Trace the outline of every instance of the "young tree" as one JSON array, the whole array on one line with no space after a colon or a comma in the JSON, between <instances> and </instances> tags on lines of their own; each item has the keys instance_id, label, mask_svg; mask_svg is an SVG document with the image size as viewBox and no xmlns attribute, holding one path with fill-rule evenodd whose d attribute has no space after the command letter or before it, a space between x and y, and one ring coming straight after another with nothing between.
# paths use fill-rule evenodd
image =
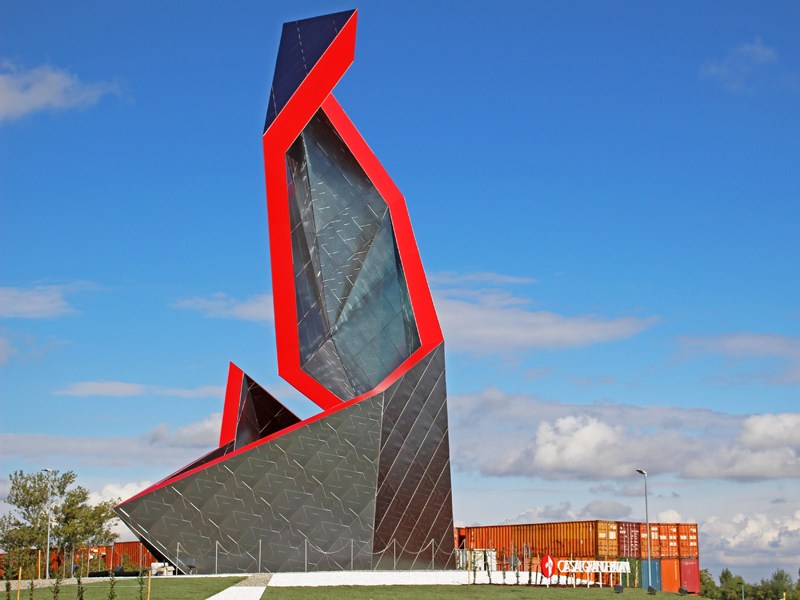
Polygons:
<instances>
[{"instance_id":1,"label":"young tree","mask_svg":"<svg viewBox=\"0 0 800 600\"><path fill-rule=\"evenodd\" d=\"M708 569L703 569L700 573L701 597L716 600L719 596L719 591L713 577Z\"/></svg>"},{"instance_id":2,"label":"young tree","mask_svg":"<svg viewBox=\"0 0 800 600\"><path fill-rule=\"evenodd\" d=\"M83 545L99 545L111 543L117 536L110 531L115 517L113 512L114 500L88 505L89 493L84 487L74 485L77 478L73 471L62 473L53 471L28 474L18 471L10 475L10 490L5 501L13 510L0 518L0 546L7 550L13 563L24 567L30 567L32 555L29 550L34 547L43 550L47 547L47 520L50 515L51 549L60 549L65 555L70 549Z\"/></svg>"}]
</instances>

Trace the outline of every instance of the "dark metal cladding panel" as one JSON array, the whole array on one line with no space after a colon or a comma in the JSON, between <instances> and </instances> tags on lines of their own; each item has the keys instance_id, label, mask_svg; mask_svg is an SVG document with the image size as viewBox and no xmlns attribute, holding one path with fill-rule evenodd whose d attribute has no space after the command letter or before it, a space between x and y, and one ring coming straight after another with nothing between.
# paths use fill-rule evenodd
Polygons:
<instances>
[{"instance_id":1,"label":"dark metal cladding panel","mask_svg":"<svg viewBox=\"0 0 800 600\"><path fill-rule=\"evenodd\" d=\"M381 430L381 448L376 505L375 536L376 568L452 568L454 564L451 550L453 525L445 378L444 373L444 347L441 343L429 354L384 393L384 417Z\"/></svg>"},{"instance_id":2,"label":"dark metal cladding panel","mask_svg":"<svg viewBox=\"0 0 800 600\"><path fill-rule=\"evenodd\" d=\"M339 32L356 10L349 10L342 12L286 23L283 26L264 129L266 131Z\"/></svg>"},{"instance_id":3,"label":"dark metal cladding panel","mask_svg":"<svg viewBox=\"0 0 800 600\"><path fill-rule=\"evenodd\" d=\"M235 441L236 450L252 442L270 435L299 422L301 420L273 396L251 378L244 374Z\"/></svg>"},{"instance_id":4,"label":"dark metal cladding panel","mask_svg":"<svg viewBox=\"0 0 800 600\"><path fill-rule=\"evenodd\" d=\"M305 569L316 570L351 568L364 569L372 568L372 550L382 394L348 407L268 442L236 455L118 507L118 514L139 535L184 572L190 562L199 573L277 571L301 571Z\"/></svg>"}]
</instances>

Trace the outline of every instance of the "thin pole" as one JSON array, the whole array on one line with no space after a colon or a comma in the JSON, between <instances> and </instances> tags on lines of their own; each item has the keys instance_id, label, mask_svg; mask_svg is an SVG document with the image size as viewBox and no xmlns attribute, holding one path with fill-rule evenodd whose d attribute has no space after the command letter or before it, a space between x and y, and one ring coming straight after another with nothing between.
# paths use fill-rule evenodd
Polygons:
<instances>
[{"instance_id":1,"label":"thin pole","mask_svg":"<svg viewBox=\"0 0 800 600\"><path fill-rule=\"evenodd\" d=\"M308 563L307 559L308 551L308 542L307 537L304 541L304 564L305 572L309 571L308 570Z\"/></svg>"},{"instance_id":2,"label":"thin pole","mask_svg":"<svg viewBox=\"0 0 800 600\"><path fill-rule=\"evenodd\" d=\"M43 469L47 474L47 503L46 507L47 521L47 531L46 554L46 580L50 580L50 552L51 516L50 512L51 508L50 506L51 502L51 477L52 469Z\"/></svg>"},{"instance_id":3,"label":"thin pole","mask_svg":"<svg viewBox=\"0 0 800 600\"><path fill-rule=\"evenodd\" d=\"M393 569L396 570L396 566L397 562L396 559L396 538L393 538Z\"/></svg>"},{"instance_id":4,"label":"thin pole","mask_svg":"<svg viewBox=\"0 0 800 600\"><path fill-rule=\"evenodd\" d=\"M646 472L644 477L645 489L646 518L647 534L647 549L648 571L648 588L652 586L651 552L651 532L649 518L649 507L647 483L647 475Z\"/></svg>"},{"instance_id":5,"label":"thin pole","mask_svg":"<svg viewBox=\"0 0 800 600\"><path fill-rule=\"evenodd\" d=\"M215 574L218 574L218 550L219 542L215 540Z\"/></svg>"},{"instance_id":6,"label":"thin pole","mask_svg":"<svg viewBox=\"0 0 800 600\"><path fill-rule=\"evenodd\" d=\"M433 539L431 540L432 548L432 555L431 570L434 570L435 566L435 540Z\"/></svg>"},{"instance_id":7,"label":"thin pole","mask_svg":"<svg viewBox=\"0 0 800 600\"><path fill-rule=\"evenodd\" d=\"M648 493L647 483L648 475L646 470L642 469L635 470L644 477L645 499L646 517L647 539L647 552L648 574L648 589L652 587L651 554L651 534L649 518Z\"/></svg>"},{"instance_id":8,"label":"thin pole","mask_svg":"<svg viewBox=\"0 0 800 600\"><path fill-rule=\"evenodd\" d=\"M262 549L262 541L260 538L258 541L258 573L261 573L261 569Z\"/></svg>"},{"instance_id":9,"label":"thin pole","mask_svg":"<svg viewBox=\"0 0 800 600\"><path fill-rule=\"evenodd\" d=\"M351 539L351 571L355 570L354 569L354 541L355 540Z\"/></svg>"}]
</instances>

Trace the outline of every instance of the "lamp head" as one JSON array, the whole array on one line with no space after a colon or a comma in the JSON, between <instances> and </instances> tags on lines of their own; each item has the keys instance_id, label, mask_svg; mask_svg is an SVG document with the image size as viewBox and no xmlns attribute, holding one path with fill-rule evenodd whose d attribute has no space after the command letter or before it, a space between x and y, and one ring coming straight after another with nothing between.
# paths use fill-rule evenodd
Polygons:
<instances>
[{"instance_id":1,"label":"lamp head","mask_svg":"<svg viewBox=\"0 0 800 600\"><path fill-rule=\"evenodd\" d=\"M643 469L636 469L636 472L646 477L647 477L647 471Z\"/></svg>"}]
</instances>

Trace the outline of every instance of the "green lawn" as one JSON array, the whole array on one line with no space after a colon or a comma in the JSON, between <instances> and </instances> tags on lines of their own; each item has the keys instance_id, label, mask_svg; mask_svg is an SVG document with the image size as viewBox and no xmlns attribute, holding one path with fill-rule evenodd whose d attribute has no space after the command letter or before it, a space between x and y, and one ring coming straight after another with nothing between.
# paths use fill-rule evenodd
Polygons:
<instances>
[{"instance_id":1,"label":"green lawn","mask_svg":"<svg viewBox=\"0 0 800 600\"><path fill-rule=\"evenodd\" d=\"M197 600L207 598L240 581L245 577L220 577L198 578L160 577L151 579L151 600ZM115 584L116 600L139 600L140 589L136 578L117 578ZM96 582L88 583L84 582L84 600L108 600L110 582ZM58 600L74 600L77 596L77 585L62 585ZM33 597L36 600L48 600L53 598L52 588L37 588ZM31 597L28 582L23 581L19 600L27 600ZM16 582L14 582L11 595L12 600L16 600ZM0 598L6 599L4 587ZM145 595L147 582L145 580Z\"/></svg>"},{"instance_id":2,"label":"green lawn","mask_svg":"<svg viewBox=\"0 0 800 600\"><path fill-rule=\"evenodd\" d=\"M431 600L446 599L460 600L487 599L586 600L679 600L678 594L659 592L655 598L647 594L645 590L626 588L622 595L615 594L611 588L551 588L521 585L399 586L355 586L283 588L268 587L261 600L313 600L317 599L378 600ZM151 578L151 600L200 600L205 599L242 580L238 577L178 578ZM118 578L115 585L116 600L139 600L140 590L136 578ZM84 583L84 600L107 600L109 596L109 582ZM72 600L77 598L77 585L62 585L58 600ZM37 588L33 597L37 600L53 599L52 588ZM27 600L31 598L27 582L23 582L19 600ZM16 585L13 585L10 599L16 600ZM6 600L6 594L3 588L0 600Z\"/></svg>"},{"instance_id":3,"label":"green lawn","mask_svg":"<svg viewBox=\"0 0 800 600\"><path fill-rule=\"evenodd\" d=\"M654 599L645 590L626 588L622 595L615 594L611 588L549 588L537 586L514 585L424 586L355 586L287 588L268 587L261 600L306 600L325 599L382 600L436 600L440 599L467 600L488 598L507 599L565 600L641 600ZM676 594L659 592L655 598L676 600L680 597Z\"/></svg>"}]
</instances>

